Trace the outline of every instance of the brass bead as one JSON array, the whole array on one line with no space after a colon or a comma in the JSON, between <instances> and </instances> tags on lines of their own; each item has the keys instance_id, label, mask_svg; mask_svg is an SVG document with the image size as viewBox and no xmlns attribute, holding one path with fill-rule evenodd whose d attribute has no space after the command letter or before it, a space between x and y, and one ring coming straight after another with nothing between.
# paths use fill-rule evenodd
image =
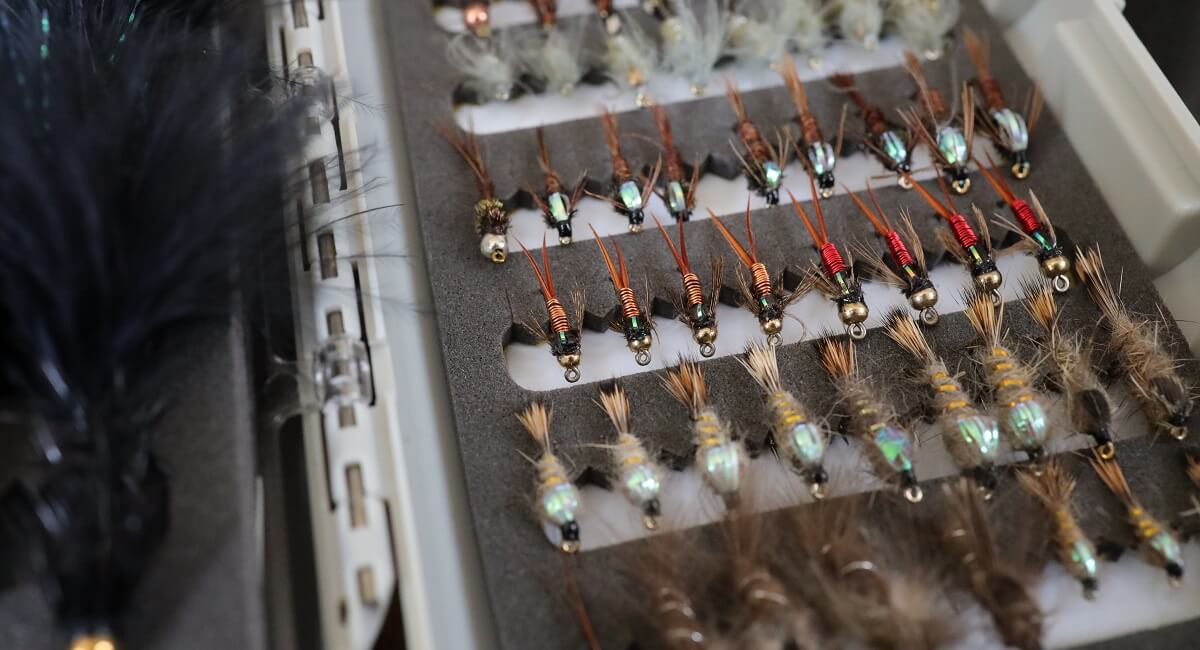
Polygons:
<instances>
[{"instance_id":1,"label":"brass bead","mask_svg":"<svg viewBox=\"0 0 1200 650\"><path fill-rule=\"evenodd\" d=\"M985 292L997 290L1001 286L1003 279L1002 275L998 270L994 270L975 276L974 280L978 288Z\"/></svg>"},{"instance_id":2,"label":"brass bead","mask_svg":"<svg viewBox=\"0 0 1200 650\"><path fill-rule=\"evenodd\" d=\"M777 319L770 319L761 323L761 327L764 333L771 335L778 334L782 329L783 324L782 319L775 318Z\"/></svg>"},{"instance_id":3,"label":"brass bead","mask_svg":"<svg viewBox=\"0 0 1200 650\"><path fill-rule=\"evenodd\" d=\"M910 305L914 310L923 310L927 308L932 307L938 302L938 294L935 288L930 287L916 292L908 297Z\"/></svg>"},{"instance_id":4,"label":"brass bead","mask_svg":"<svg viewBox=\"0 0 1200 650\"><path fill-rule=\"evenodd\" d=\"M629 341L628 344L629 349L635 352L647 350L651 347L652 340L650 336L647 336Z\"/></svg>"},{"instance_id":5,"label":"brass bead","mask_svg":"<svg viewBox=\"0 0 1200 650\"><path fill-rule=\"evenodd\" d=\"M866 304L861 302L854 302L840 305L839 310L839 317L844 324L855 324L864 322L869 314L869 310Z\"/></svg>"},{"instance_id":6,"label":"brass bead","mask_svg":"<svg viewBox=\"0 0 1200 650\"><path fill-rule=\"evenodd\" d=\"M702 345L714 343L717 338L717 329L714 327L704 327L694 331L693 335L695 342Z\"/></svg>"},{"instance_id":7,"label":"brass bead","mask_svg":"<svg viewBox=\"0 0 1200 650\"><path fill-rule=\"evenodd\" d=\"M79 636L74 638L71 643L70 650L116 650L116 645L111 636L100 634L89 634Z\"/></svg>"},{"instance_id":8,"label":"brass bead","mask_svg":"<svg viewBox=\"0 0 1200 650\"><path fill-rule=\"evenodd\" d=\"M557 357L557 361L562 368L567 369L577 367L580 363L581 359L581 355L576 353L577 354L564 354Z\"/></svg>"},{"instance_id":9,"label":"brass bead","mask_svg":"<svg viewBox=\"0 0 1200 650\"><path fill-rule=\"evenodd\" d=\"M1053 277L1066 274L1070 271L1071 266L1070 262L1065 256L1057 255L1041 262L1040 267L1044 276L1049 277Z\"/></svg>"}]
</instances>

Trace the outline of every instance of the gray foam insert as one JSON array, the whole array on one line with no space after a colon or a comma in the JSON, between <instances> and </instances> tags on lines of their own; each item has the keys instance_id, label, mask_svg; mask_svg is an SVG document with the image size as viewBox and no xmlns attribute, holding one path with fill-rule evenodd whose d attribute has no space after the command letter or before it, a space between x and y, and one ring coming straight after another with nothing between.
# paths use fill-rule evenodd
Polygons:
<instances>
[{"instance_id":1,"label":"gray foam insert","mask_svg":"<svg viewBox=\"0 0 1200 650\"><path fill-rule=\"evenodd\" d=\"M452 123L452 97L459 78L442 56L448 36L436 27L427 2L388 2L389 37L398 96L394 98L412 161L415 195L449 380L449 390L486 581L502 648L579 647L582 643L563 597L560 561L546 541L529 505L534 471L518 452L533 454L533 445L512 415L535 398L554 406L553 439L578 470L608 467L607 452L593 445L606 441L610 427L595 404L597 384L533 394L513 383L506 370L503 349L520 317L541 309L533 274L519 256L498 267L482 257L471 225L476 193L471 172L432 127ZM1019 195L1034 187L1061 232L1082 245L1101 241L1111 273L1124 272L1123 295L1131 309L1154 314L1162 305L1147 273L1053 115L1047 111L1032 138L1033 177L1012 184ZM635 638L640 601L631 595L620 570L644 545L641 541L585 553L577 562L581 582L606 648L624 648ZM703 164L705 173L736 174L736 161L728 145L734 119L725 97L711 97L669 107L677 143L685 159ZM1186 508L1186 481L1179 470L1178 446L1141 437L1120 444L1121 463L1147 505L1169 514ZM690 448L686 412L661 389L658 374L647 372L621 379L633 402L635 427L652 448L686 459ZM545 127L553 162L564 179L573 180L586 171L591 182L605 187L611 170L599 120L587 119ZM703 362L715 404L752 445L765 439L758 389L733 357ZM762 259L772 271L805 269L818 258L806 233L787 205L754 210L752 217ZM532 129L479 137L487 164L501 195L522 203L521 188L540 184ZM583 241L550 250L551 263L559 287L577 286L584 292L591 315L605 314L616 302L594 242ZM660 238L650 232L618 235L637 287L648 277L653 295L664 298L679 280ZM779 357L783 376L817 411L828 412L835 400L809 344L781 347ZM1011 101L1019 101L1029 81L977 0L964 1L962 23L992 34L992 65ZM1091 472L1080 471L1080 501L1088 530L1097 536L1128 540L1112 502ZM932 261L944 253L934 233L939 223L915 195L891 186L879 188L879 198L889 215L908 205ZM860 86L872 101L887 108L909 105L913 87L901 67L859 75ZM782 87L746 93L745 102L751 118L768 133L788 123L795 111ZM649 165L657 155L654 126L647 112L620 114L625 153L634 165ZM932 340L951 366L967 367L972 335L962 314L951 314L933 330ZM727 286L740 269L713 224L700 220L688 226L688 246L693 262L724 255ZM893 377L905 357L879 332L874 330L858 348L863 371L876 377ZM872 240L869 224L856 213L848 197L839 195L824 203L833 240ZM948 93L952 80L973 74L965 53L959 47L953 55L925 67L931 83ZM808 83L811 103L827 133L834 130L843 99L827 83ZM1065 302L1065 319L1090 331L1099 316L1082 290L1076 287ZM1022 310L1013 306L1006 317L1014 345L1035 332ZM970 200L990 208L997 199L976 172L971 193L955 202L964 210ZM1173 321L1163 337L1181 358L1187 354ZM896 380L886 387L901 404L916 404ZM725 221L737 235L746 236L739 216ZM1189 364L1186 377L1194 382L1197 369Z\"/></svg>"}]
</instances>

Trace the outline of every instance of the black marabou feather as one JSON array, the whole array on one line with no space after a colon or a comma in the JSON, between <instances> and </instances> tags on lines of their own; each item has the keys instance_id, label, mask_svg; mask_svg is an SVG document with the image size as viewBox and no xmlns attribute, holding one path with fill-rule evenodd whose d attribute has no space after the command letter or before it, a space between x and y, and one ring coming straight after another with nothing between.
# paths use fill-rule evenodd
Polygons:
<instances>
[{"instance_id":1,"label":"black marabou feather","mask_svg":"<svg viewBox=\"0 0 1200 650\"><path fill-rule=\"evenodd\" d=\"M178 344L196 330L228 320L266 239L276 233L292 148L299 142L300 101L289 100L269 106L252 86L259 48L214 39L206 9L195 22L176 10L201 3L148 0L0 0L0 203L0 376L6 400L15 405L40 461L4 499L4 517L14 538L28 545L33 564L62 625L81 633L108 633L118 624L121 611L168 528L169 480L153 454L154 437L179 433L156 430L157 418L173 397L162 392L163 378Z\"/></svg>"}]
</instances>

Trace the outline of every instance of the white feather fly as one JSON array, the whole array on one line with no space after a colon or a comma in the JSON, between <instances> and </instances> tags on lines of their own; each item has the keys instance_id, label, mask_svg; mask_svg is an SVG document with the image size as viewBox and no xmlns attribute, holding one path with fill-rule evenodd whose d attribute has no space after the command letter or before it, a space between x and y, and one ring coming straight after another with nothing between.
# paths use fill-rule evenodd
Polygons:
<instances>
[{"instance_id":1,"label":"white feather fly","mask_svg":"<svg viewBox=\"0 0 1200 650\"><path fill-rule=\"evenodd\" d=\"M650 101L644 90L650 75L658 68L659 58L657 45L653 40L631 16L622 16L621 29L614 34L606 34L606 46L605 63L609 76L620 85L638 92L638 105L647 105Z\"/></svg>"},{"instance_id":2,"label":"white feather fly","mask_svg":"<svg viewBox=\"0 0 1200 650\"><path fill-rule=\"evenodd\" d=\"M858 44L868 49L875 49L879 43L884 20L884 12L879 0L837 0L838 10L837 25L844 39Z\"/></svg>"},{"instance_id":3,"label":"white feather fly","mask_svg":"<svg viewBox=\"0 0 1200 650\"><path fill-rule=\"evenodd\" d=\"M814 64L819 58L819 52L826 42L824 31L824 16L817 0L747 0L739 4L731 22L730 41L728 52L743 62L773 64L792 51L806 55Z\"/></svg>"},{"instance_id":4,"label":"white feather fly","mask_svg":"<svg viewBox=\"0 0 1200 650\"><path fill-rule=\"evenodd\" d=\"M944 52L948 34L958 21L961 13L961 6L959 0L891 0L887 10L887 18L896 28L912 50L922 52L930 61L939 58Z\"/></svg>"},{"instance_id":5,"label":"white feather fly","mask_svg":"<svg viewBox=\"0 0 1200 650\"><path fill-rule=\"evenodd\" d=\"M496 101L506 101L511 98L513 90L518 81L519 73L513 61L511 42L504 32L500 32L495 38L483 39L467 33L461 34L450 40L447 47L447 61L466 77L463 85L474 93L481 102Z\"/></svg>"},{"instance_id":6,"label":"white feather fly","mask_svg":"<svg viewBox=\"0 0 1200 650\"><path fill-rule=\"evenodd\" d=\"M807 55L814 60L819 58L819 52L827 45L827 37L825 33L825 12L819 0L783 0L779 13L779 21L790 29L792 47L799 53Z\"/></svg>"},{"instance_id":7,"label":"white feather fly","mask_svg":"<svg viewBox=\"0 0 1200 650\"><path fill-rule=\"evenodd\" d=\"M577 22L568 27L557 26L547 30L528 30L521 44L522 60L531 75L545 83L547 90L565 95L570 95L586 73L586 67L583 62L583 53L586 40L581 24Z\"/></svg>"},{"instance_id":8,"label":"white feather fly","mask_svg":"<svg viewBox=\"0 0 1200 650\"><path fill-rule=\"evenodd\" d=\"M684 78L689 84L692 92L697 95L703 94L713 70L724 53L729 39L730 17L726 3L715 0L698 0L695 5L687 0L671 0L671 15L661 23L664 67L672 73Z\"/></svg>"}]
</instances>

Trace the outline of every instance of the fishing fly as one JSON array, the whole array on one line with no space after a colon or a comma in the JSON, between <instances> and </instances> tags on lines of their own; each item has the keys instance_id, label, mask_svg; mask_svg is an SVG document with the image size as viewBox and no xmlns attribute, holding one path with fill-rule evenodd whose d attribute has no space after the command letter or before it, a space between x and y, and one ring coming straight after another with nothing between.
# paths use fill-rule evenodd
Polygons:
<instances>
[{"instance_id":1,"label":"fishing fly","mask_svg":"<svg viewBox=\"0 0 1200 650\"><path fill-rule=\"evenodd\" d=\"M891 517L882 525L879 517L867 518L868 505L875 497L870 494L855 494L793 510L785 516L786 552L781 559L790 566L794 563L809 568L804 575L808 587L815 584L819 591L809 599L830 628L836 629L838 642L821 648L894 648L927 649L951 647L960 635L948 601L940 592L942 587L935 579L934 569L925 564L920 554L922 532L914 529L917 523L915 518L905 516ZM794 548L801 551L799 563Z\"/></svg>"},{"instance_id":2,"label":"fishing fly","mask_svg":"<svg viewBox=\"0 0 1200 650\"><path fill-rule=\"evenodd\" d=\"M741 64L758 67L771 66L784 57L789 56L791 34L783 17L774 12L782 10L784 6L774 0L744 0L735 6L729 20L729 34L725 54Z\"/></svg>"},{"instance_id":3,"label":"fishing fly","mask_svg":"<svg viewBox=\"0 0 1200 650\"><path fill-rule=\"evenodd\" d=\"M915 452L912 435L897 424L894 409L879 398L880 391L858 373L855 347L852 343L827 336L816 340L821 363L833 381L845 419L845 429L848 434L861 440L865 447L867 456L881 478L896 480L907 502L916 503L923 499L923 492L916 475L914 461Z\"/></svg>"},{"instance_id":4,"label":"fishing fly","mask_svg":"<svg viewBox=\"0 0 1200 650\"><path fill-rule=\"evenodd\" d=\"M557 230L560 245L568 245L572 243L573 237L572 221L577 211L579 202L584 190L584 183L582 177L569 194L559 175L552 166L542 127L538 127L535 132L537 141L538 161L543 177L543 195L531 189L529 193L540 210L547 227Z\"/></svg>"},{"instance_id":5,"label":"fishing fly","mask_svg":"<svg viewBox=\"0 0 1200 650\"><path fill-rule=\"evenodd\" d=\"M610 448L621 491L629 502L641 510L643 526L649 531L659 528L661 512L662 469L653 461L641 440L631 430L631 406L626 392L618 385L609 390L601 391L598 404L610 419L617 433L617 439Z\"/></svg>"},{"instance_id":6,"label":"fishing fly","mask_svg":"<svg viewBox=\"0 0 1200 650\"><path fill-rule=\"evenodd\" d=\"M927 60L937 60L945 53L949 34L960 17L961 6L958 0L892 0L887 7L887 19L897 30L905 41L914 49L922 52Z\"/></svg>"},{"instance_id":7,"label":"fishing fly","mask_svg":"<svg viewBox=\"0 0 1200 650\"><path fill-rule=\"evenodd\" d=\"M713 259L711 271L711 291L706 293L699 277L691 268L688 256L684 231L684 221L678 223L679 235L678 246L674 243L663 225L655 217L655 222L674 259L677 268L681 275L682 292L672 292L672 303L678 319L689 327L703 357L712 357L715 353L715 344L718 334L716 311L716 305L721 286L722 262L720 256Z\"/></svg>"},{"instance_id":8,"label":"fishing fly","mask_svg":"<svg viewBox=\"0 0 1200 650\"><path fill-rule=\"evenodd\" d=\"M1126 517L1133 530L1137 547L1148 564L1164 570L1171 586L1180 586L1184 576L1184 562L1180 541L1170 528L1163 526L1135 497L1116 459L1103 459L1094 451L1095 458L1090 459L1091 466L1113 495L1120 501L1126 512Z\"/></svg>"},{"instance_id":9,"label":"fishing fly","mask_svg":"<svg viewBox=\"0 0 1200 650\"><path fill-rule=\"evenodd\" d=\"M797 113L794 119L799 127L799 138L796 142L797 151L803 153L803 159L810 176L814 177L824 199L832 196L836 182L834 172L842 149L846 112L844 105L839 124L836 145L825 140L816 117L811 110L803 82L800 80L794 61L789 57L782 62L782 69L780 73L796 107Z\"/></svg>"},{"instance_id":10,"label":"fishing fly","mask_svg":"<svg viewBox=\"0 0 1200 650\"><path fill-rule=\"evenodd\" d=\"M1036 195L1030 190L1030 202L1026 202L1015 195L1002 175L998 173L989 154L988 159L991 169L983 165L978 165L979 170L1009 208L1016 220L1016 226L1005 223L1011 230L1020 234L1023 243L1037 258L1042 275L1051 281L1055 291L1062 293L1071 288L1070 276L1071 264L1058 241L1052 224Z\"/></svg>"},{"instance_id":11,"label":"fishing fly","mask_svg":"<svg viewBox=\"0 0 1200 650\"><path fill-rule=\"evenodd\" d=\"M1093 438L1098 453L1106 460L1115 456L1115 447L1113 443L1114 409L1106 389L1093 368L1092 360L1078 336L1067 336L1060 329L1058 304L1052 291L1042 283L1023 282L1026 310L1043 332L1041 339L1050 362L1050 379L1066 396L1070 418L1075 429Z\"/></svg>"},{"instance_id":12,"label":"fishing fly","mask_svg":"<svg viewBox=\"0 0 1200 650\"><path fill-rule=\"evenodd\" d=\"M517 414L517 418L539 447L539 456L533 461L537 472L535 498L536 514L543 523L557 528L561 536L559 547L564 553L576 553L580 548L580 528L576 518L581 508L580 493L569 477L563 463L552 450L550 436L551 408L539 402L534 402Z\"/></svg>"},{"instance_id":13,"label":"fishing fly","mask_svg":"<svg viewBox=\"0 0 1200 650\"><path fill-rule=\"evenodd\" d=\"M774 572L766 552L760 520L742 512L729 514L723 524L725 549L731 557L727 564L726 577L735 598L733 612L729 613L731 647L750 648L786 648L798 650L815 650L822 646L813 613L792 597L787 586Z\"/></svg>"},{"instance_id":14,"label":"fishing fly","mask_svg":"<svg viewBox=\"0 0 1200 650\"><path fill-rule=\"evenodd\" d=\"M649 316L649 311L640 304L634 291L630 286L630 279L624 256L618 244L614 240L612 243L617 259L615 264L599 234L589 225L606 264L619 303L610 317L610 328L623 333L628 349L634 353L635 361L641 366L647 366L651 361L651 354L653 323Z\"/></svg>"},{"instance_id":15,"label":"fishing fly","mask_svg":"<svg viewBox=\"0 0 1200 650\"><path fill-rule=\"evenodd\" d=\"M620 85L636 93L636 101L639 106L645 107L653 103L646 88L650 74L658 67L659 57L657 45L635 20L626 20L614 10L612 0L595 0L595 7L601 19L604 31L605 45L604 61L610 77Z\"/></svg>"},{"instance_id":16,"label":"fishing fly","mask_svg":"<svg viewBox=\"0 0 1200 650\"><path fill-rule=\"evenodd\" d=\"M967 307L966 314L981 344L978 355L986 373L986 380L992 391L993 400L1000 411L999 418L1002 432L1008 436L1014 448L1024 451L1032 462L1039 463L1045 455L1045 445L1050 433L1050 423L1044 401L1032 385L1033 370L1004 345L1003 317L1004 305L995 306L986 296L979 294L965 296Z\"/></svg>"},{"instance_id":17,"label":"fishing fly","mask_svg":"<svg viewBox=\"0 0 1200 650\"><path fill-rule=\"evenodd\" d=\"M656 3L655 14L661 18L660 31L663 52L662 57L663 66L667 71L684 79L693 95L700 96L705 92L710 75L724 53L729 40L730 18L724 4L714 0L699 0L694 3L687 0L670 0L666 3Z\"/></svg>"},{"instance_id":18,"label":"fishing fly","mask_svg":"<svg viewBox=\"0 0 1200 650\"><path fill-rule=\"evenodd\" d=\"M596 197L609 202L618 213L626 217L629 231L636 233L643 229L645 210L650 194L653 190L661 167L661 163L656 164L652 170L649 179L640 184L621 148L619 127L616 116L606 109L601 115L601 123L603 127L612 165L612 184L609 196Z\"/></svg>"},{"instance_id":19,"label":"fishing fly","mask_svg":"<svg viewBox=\"0 0 1200 650\"><path fill-rule=\"evenodd\" d=\"M939 184L946 199L944 204L918 183L912 181L912 186L933 210L947 222L947 227L938 233L945 247L958 261L970 270L976 290L990 295L993 303L998 305L1001 300L999 289L1003 281L1003 277L993 258L991 236L982 213L975 209L976 221L981 237L972 226L966 217L956 210L950 195L943 182L939 178Z\"/></svg>"},{"instance_id":20,"label":"fishing fly","mask_svg":"<svg viewBox=\"0 0 1200 650\"><path fill-rule=\"evenodd\" d=\"M820 263L815 263L810 275L812 284L823 294L838 305L838 316L853 340L863 340L868 332L864 324L869 314L864 293L853 269L853 259L847 261L834 243L829 240L825 220L818 193L810 178L813 206L817 216L816 227L793 194L789 193L794 211L804 224L820 256Z\"/></svg>"},{"instance_id":21,"label":"fishing fly","mask_svg":"<svg viewBox=\"0 0 1200 650\"><path fill-rule=\"evenodd\" d=\"M1025 567L1005 560L991 532L991 526L979 496L965 480L943 484L947 505L946 514L941 524L943 545L954 560L962 580L991 617L1005 645L1027 650L1039 650L1042 646L1043 615L1028 586L1030 578Z\"/></svg>"},{"instance_id":22,"label":"fishing fly","mask_svg":"<svg viewBox=\"0 0 1200 650\"><path fill-rule=\"evenodd\" d=\"M99 650L159 644L167 637L188 640L173 645L257 645L259 637L248 629L213 631L178 621L225 619L220 610L254 627L262 620L193 599L214 586L226 597L248 585L238 570L213 581L209 561L253 563L253 449L249 434L254 353L248 320L269 312L280 289L267 269L285 268L282 215L303 202L291 165L301 159L324 172L329 157L313 159L305 122L323 96L304 83L253 85L264 69L263 52L242 23L224 23L211 3L114 0L99 2L5 1L0 9L0 141L3 145L0 191L0 298L0 375L4 376L5 466L0 493L0 544L5 576L4 646ZM349 386L332 400L357 400L356 360L349 351L337 373ZM322 352L341 343L335 336L317 343Z\"/></svg>"},{"instance_id":23,"label":"fishing fly","mask_svg":"<svg viewBox=\"0 0 1200 650\"><path fill-rule=\"evenodd\" d=\"M874 275L888 284L901 290L908 301L911 308L919 313L923 323L932 326L939 322L940 317L936 308L939 295L929 276L923 247L906 210L901 210L901 223L911 247L905 241L904 237L892 226L868 182L867 189L874 206L874 211L855 193L846 188L847 192L861 212L866 216L885 243L888 253L887 258L881 258L865 246L860 246L860 255Z\"/></svg>"},{"instance_id":24,"label":"fishing fly","mask_svg":"<svg viewBox=\"0 0 1200 650\"><path fill-rule=\"evenodd\" d=\"M835 0L831 5L837 12L836 25L843 39L853 42L866 49L873 50L878 47L884 20L884 10L880 0Z\"/></svg>"},{"instance_id":25,"label":"fishing fly","mask_svg":"<svg viewBox=\"0 0 1200 650\"><path fill-rule=\"evenodd\" d=\"M706 622L702 620L697 607L682 583L675 545L677 535L659 537L651 541L658 556L647 568L640 567L636 574L644 583L648 596L646 600L660 639L667 650L706 650L715 640Z\"/></svg>"},{"instance_id":26,"label":"fishing fly","mask_svg":"<svg viewBox=\"0 0 1200 650\"><path fill-rule=\"evenodd\" d=\"M897 182L903 189L912 189L911 180L908 175L912 169L911 162L913 147L913 136L911 130L907 130L902 134L887 120L882 109L868 101L857 88L855 77L851 74L837 73L830 76L831 82L846 94L857 108L862 118L865 131L864 145L868 151L874 155L887 170L897 174Z\"/></svg>"},{"instance_id":27,"label":"fishing fly","mask_svg":"<svg viewBox=\"0 0 1200 650\"><path fill-rule=\"evenodd\" d=\"M928 85L920 60L911 52L905 51L905 66L917 88L918 106L902 113L911 131L917 134L927 145L934 157L936 165L949 182L955 193L962 195L969 191L971 184L968 167L973 143L974 117L973 97L963 84L961 116L956 107L950 108L939 90Z\"/></svg>"},{"instance_id":28,"label":"fishing fly","mask_svg":"<svg viewBox=\"0 0 1200 650\"><path fill-rule=\"evenodd\" d=\"M745 218L749 249L745 248L713 212L709 210L710 218L738 258L749 269L750 279L748 283L743 274L737 275L743 305L757 317L762 331L771 345L778 345L781 341L781 335L786 308L803 294L805 287L801 286L790 292L783 287L783 278L782 273L773 281L764 263L758 257L756 244L750 220L750 207L747 203Z\"/></svg>"},{"instance_id":29,"label":"fishing fly","mask_svg":"<svg viewBox=\"0 0 1200 650\"><path fill-rule=\"evenodd\" d=\"M469 166L475 176L479 198L474 207L474 217L475 231L480 237L480 252L494 263L502 263L506 261L508 252L507 235L510 225L510 215L502 200L497 198L494 184L488 173L476 138L473 133L463 133L448 127L441 127L441 134L454 148Z\"/></svg>"},{"instance_id":30,"label":"fishing fly","mask_svg":"<svg viewBox=\"0 0 1200 650\"><path fill-rule=\"evenodd\" d=\"M664 156L663 179L664 183L660 194L672 217L678 221L684 221L690 219L695 203L695 192L697 188L700 169L698 165L693 166L690 176L686 171L686 167L673 139L670 122L665 108L659 104L650 107L653 119L660 134Z\"/></svg>"},{"instance_id":31,"label":"fishing fly","mask_svg":"<svg viewBox=\"0 0 1200 650\"><path fill-rule=\"evenodd\" d=\"M1006 101L998 80L991 74L989 47L975 32L966 28L964 40L967 51L976 69L977 75L975 82L982 94L984 103L980 108L983 126L998 149L1010 163L1010 170L1013 176L1019 179L1027 178L1031 171L1028 150L1030 135L1037 125L1044 103L1040 90L1035 84L1029 91L1023 111L1019 112L1011 108Z\"/></svg>"},{"instance_id":32,"label":"fishing fly","mask_svg":"<svg viewBox=\"0 0 1200 650\"><path fill-rule=\"evenodd\" d=\"M746 350L745 358L738 360L765 393L767 402L768 422L776 446L783 451L784 457L808 484L811 496L817 500L826 497L829 475L824 466L824 456L826 451L828 436L796 396L784 387L779 368L775 347L751 343Z\"/></svg>"},{"instance_id":33,"label":"fishing fly","mask_svg":"<svg viewBox=\"0 0 1200 650\"><path fill-rule=\"evenodd\" d=\"M951 373L943 359L935 352L914 320L900 308L887 314L885 333L920 364L919 371L910 375L916 385L929 388L932 393L932 404L938 418L938 428L947 450L957 466L979 487L986 497L990 497L997 484L995 468L1000 459L1000 432L996 419L979 411L959 380L958 375Z\"/></svg>"},{"instance_id":34,"label":"fishing fly","mask_svg":"<svg viewBox=\"0 0 1200 650\"><path fill-rule=\"evenodd\" d=\"M517 47L508 29L503 30L493 37L482 37L473 33L458 34L448 42L446 52L447 62L465 77L459 88L466 93L464 100L480 103L495 101L504 102L510 100L519 89L520 69L515 63Z\"/></svg>"},{"instance_id":35,"label":"fishing fly","mask_svg":"<svg viewBox=\"0 0 1200 650\"><path fill-rule=\"evenodd\" d=\"M1051 521L1053 541L1057 558L1069 575L1081 583L1085 598L1092 600L1097 589L1100 560L1094 545L1077 521L1072 503L1076 482L1059 460L1050 460L1039 475L1028 471L1017 471L1017 478L1022 487L1034 497L1048 514Z\"/></svg>"},{"instance_id":36,"label":"fishing fly","mask_svg":"<svg viewBox=\"0 0 1200 650\"><path fill-rule=\"evenodd\" d=\"M736 505L741 482L748 466L749 459L743 444L734 438L729 424L722 419L710 401L705 377L696 362L681 357L678 367L667 371L662 381L666 390L688 409L691 422L691 431L696 450L696 465L705 483L724 500L728 509Z\"/></svg>"},{"instance_id":37,"label":"fishing fly","mask_svg":"<svg viewBox=\"0 0 1200 650\"><path fill-rule=\"evenodd\" d=\"M1098 246L1085 251L1076 249L1076 267L1091 296L1103 315L1110 334L1110 348L1127 375L1142 411L1153 426L1179 440L1184 440L1188 434L1188 425L1193 407L1193 397L1178 373L1178 364L1161 346L1158 340L1160 323L1134 317L1122 303L1109 281Z\"/></svg>"},{"instance_id":38,"label":"fishing fly","mask_svg":"<svg viewBox=\"0 0 1200 650\"><path fill-rule=\"evenodd\" d=\"M585 38L579 23L572 29L564 29L558 23L557 0L528 0L536 12L541 29L524 32L518 56L531 76L544 84L547 89L565 96L572 94L587 71L582 61Z\"/></svg>"},{"instance_id":39,"label":"fishing fly","mask_svg":"<svg viewBox=\"0 0 1200 650\"><path fill-rule=\"evenodd\" d=\"M548 319L545 325L535 319L525 325L526 329L548 343L553 356L564 371L564 378L571 383L578 381L581 375L579 368L581 361L581 327L584 309L582 294L578 292L573 293L575 319L569 317L565 307L558 297L549 263L545 240L543 240L541 268L526 247L518 242L536 277L546 308Z\"/></svg>"},{"instance_id":40,"label":"fishing fly","mask_svg":"<svg viewBox=\"0 0 1200 650\"><path fill-rule=\"evenodd\" d=\"M733 80L726 80L726 94L737 120L734 129L745 150L745 155L740 154L737 148L731 141L730 146L738 157L751 189L764 198L769 205L777 205L779 201L779 191L783 177L782 162L785 148L781 140L775 147L765 139L759 129L748 117L741 94Z\"/></svg>"}]
</instances>

